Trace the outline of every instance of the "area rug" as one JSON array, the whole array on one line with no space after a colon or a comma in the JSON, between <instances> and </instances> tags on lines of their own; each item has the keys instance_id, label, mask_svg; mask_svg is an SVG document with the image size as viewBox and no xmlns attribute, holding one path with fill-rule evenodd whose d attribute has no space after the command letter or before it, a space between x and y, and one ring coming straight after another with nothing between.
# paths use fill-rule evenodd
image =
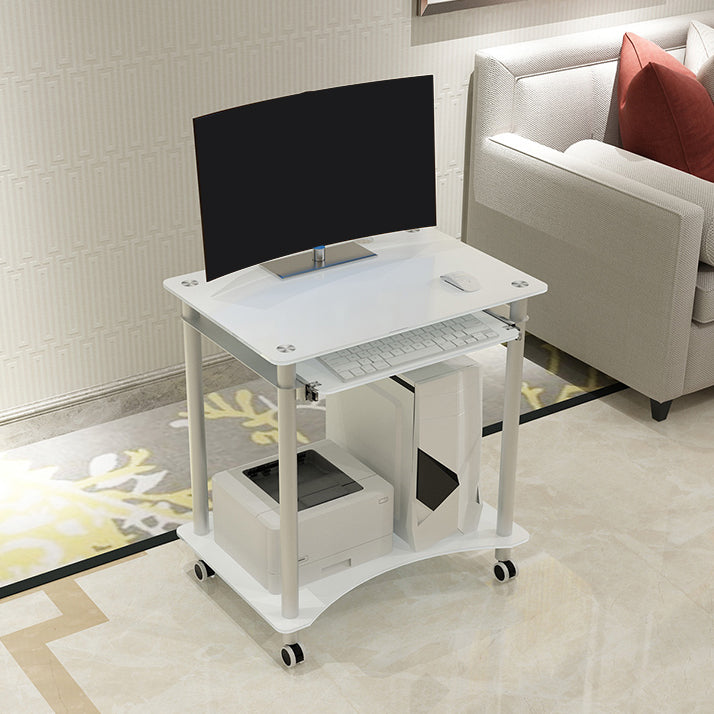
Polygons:
<instances>
[{"instance_id":1,"label":"area rug","mask_svg":"<svg viewBox=\"0 0 714 714\"><path fill-rule=\"evenodd\" d=\"M0 588L78 562L175 531L177 527L191 519L191 506L186 405L177 403L0 453ZM209 475L277 453L277 409L275 388L260 378L248 383L206 395L205 404ZM521 410L524 416L537 415L613 384L610 379L530 338L526 343ZM502 418L502 398L506 350L500 345L472 355L482 365L484 401L484 425L494 430ZM298 442L304 444L324 438L325 408L321 403L298 404Z\"/></svg>"}]
</instances>

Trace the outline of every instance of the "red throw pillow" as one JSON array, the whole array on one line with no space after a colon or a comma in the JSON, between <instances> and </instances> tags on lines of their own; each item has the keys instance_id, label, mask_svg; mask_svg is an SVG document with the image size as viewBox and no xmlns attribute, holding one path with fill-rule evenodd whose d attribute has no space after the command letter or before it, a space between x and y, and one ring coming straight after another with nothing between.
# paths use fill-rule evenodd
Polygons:
<instances>
[{"instance_id":1,"label":"red throw pillow","mask_svg":"<svg viewBox=\"0 0 714 714\"><path fill-rule=\"evenodd\" d=\"M619 118L622 146L627 150L687 172L710 181L714 181L714 104L706 89L698 82L695 75L680 62L653 43L631 33L626 33L622 43L618 81Z\"/></svg>"}]
</instances>

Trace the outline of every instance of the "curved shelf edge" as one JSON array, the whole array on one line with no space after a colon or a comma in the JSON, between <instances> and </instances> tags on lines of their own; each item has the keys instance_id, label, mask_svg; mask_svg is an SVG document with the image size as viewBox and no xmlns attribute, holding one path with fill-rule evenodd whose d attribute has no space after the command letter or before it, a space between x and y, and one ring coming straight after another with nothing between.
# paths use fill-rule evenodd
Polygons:
<instances>
[{"instance_id":1,"label":"curved shelf edge","mask_svg":"<svg viewBox=\"0 0 714 714\"><path fill-rule=\"evenodd\" d=\"M397 536L393 536L393 548L390 553L362 564L320 579L300 588L299 593L300 610L297 618L284 618L281 612L281 596L270 593L214 541L212 525L207 535L195 535L192 523L181 525L177 531L179 537L189 545L200 558L206 561L221 579L225 582L276 631L285 634L294 633L311 625L330 605L358 586L382 574L411 563L443 555L487 549L508 549L524 543L529 539L527 531L513 523L512 535L499 537L496 532L496 510L484 502L479 526L473 533L452 535L440 541L429 549L414 551Z\"/></svg>"}]
</instances>

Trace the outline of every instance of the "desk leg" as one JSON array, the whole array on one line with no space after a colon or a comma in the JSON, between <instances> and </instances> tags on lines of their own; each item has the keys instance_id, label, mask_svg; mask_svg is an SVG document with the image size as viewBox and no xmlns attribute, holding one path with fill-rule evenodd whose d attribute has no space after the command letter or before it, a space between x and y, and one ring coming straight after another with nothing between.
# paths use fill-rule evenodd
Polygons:
<instances>
[{"instance_id":1,"label":"desk leg","mask_svg":"<svg viewBox=\"0 0 714 714\"><path fill-rule=\"evenodd\" d=\"M298 581L298 527L297 504L297 443L295 365L277 367L278 397L278 422L280 529L281 561L281 606L283 618L294 618L298 616L299 610Z\"/></svg>"},{"instance_id":2,"label":"desk leg","mask_svg":"<svg viewBox=\"0 0 714 714\"><path fill-rule=\"evenodd\" d=\"M525 332L524 327L526 316L527 299L510 303L510 319L518 325L522 332L518 339L508 342L505 385L503 427L502 434L497 515L497 536L511 536L513 528L514 498L518 440ZM510 560L510 548L496 549L496 559L500 561Z\"/></svg>"},{"instance_id":3,"label":"desk leg","mask_svg":"<svg viewBox=\"0 0 714 714\"><path fill-rule=\"evenodd\" d=\"M189 430L189 449L194 531L196 535L206 535L209 531L208 487L203 388L201 334L184 320L184 344ZM183 318L189 318L194 311L190 307L183 305Z\"/></svg>"}]
</instances>

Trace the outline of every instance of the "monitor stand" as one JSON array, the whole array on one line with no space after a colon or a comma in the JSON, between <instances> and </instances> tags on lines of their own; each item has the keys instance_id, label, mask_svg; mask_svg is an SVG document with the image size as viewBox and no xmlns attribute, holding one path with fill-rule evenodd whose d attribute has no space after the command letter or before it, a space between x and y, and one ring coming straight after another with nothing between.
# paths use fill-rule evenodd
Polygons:
<instances>
[{"instance_id":1,"label":"monitor stand","mask_svg":"<svg viewBox=\"0 0 714 714\"><path fill-rule=\"evenodd\" d=\"M317 247L311 250L262 263L262 266L279 277L283 278L324 269L337 265L374 256L375 254L360 244L352 241L333 245Z\"/></svg>"}]
</instances>

